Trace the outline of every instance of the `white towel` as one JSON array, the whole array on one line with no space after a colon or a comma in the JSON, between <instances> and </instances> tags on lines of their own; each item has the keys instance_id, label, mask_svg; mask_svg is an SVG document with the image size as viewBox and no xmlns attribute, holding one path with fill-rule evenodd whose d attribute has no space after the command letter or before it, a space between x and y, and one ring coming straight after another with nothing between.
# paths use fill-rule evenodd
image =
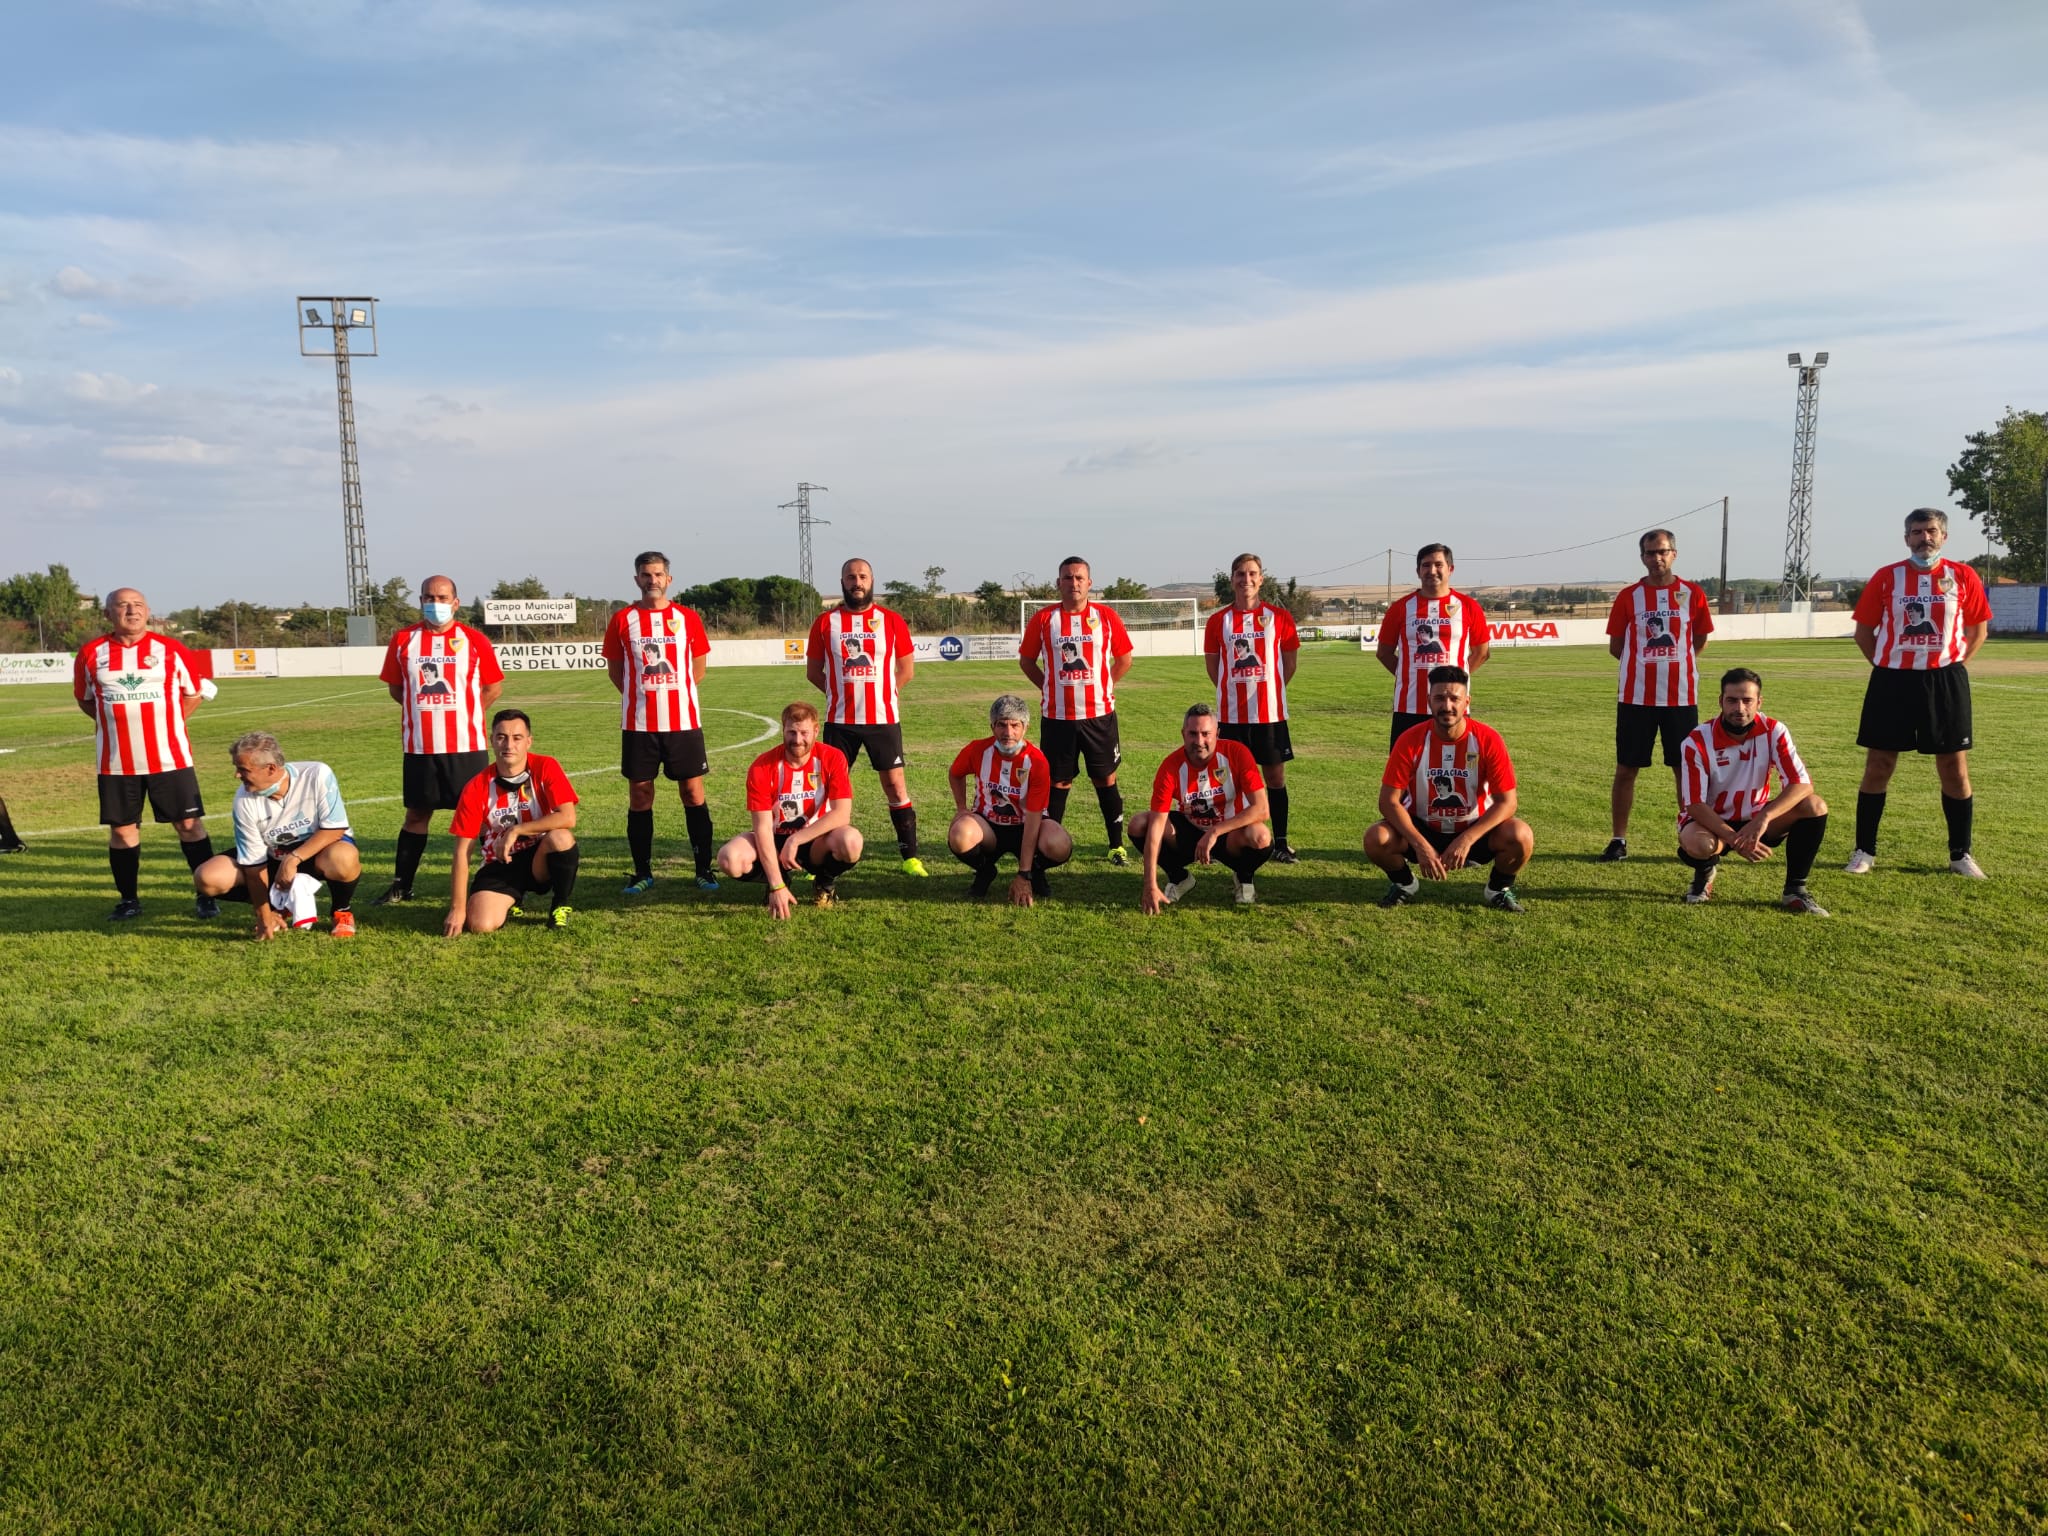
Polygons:
<instances>
[{"instance_id":1,"label":"white towel","mask_svg":"<svg viewBox=\"0 0 2048 1536\"><path fill-rule=\"evenodd\" d=\"M287 886L273 882L270 891L270 903L276 910L288 914L294 928L312 927L317 917L316 895L320 884L318 879L302 872Z\"/></svg>"}]
</instances>

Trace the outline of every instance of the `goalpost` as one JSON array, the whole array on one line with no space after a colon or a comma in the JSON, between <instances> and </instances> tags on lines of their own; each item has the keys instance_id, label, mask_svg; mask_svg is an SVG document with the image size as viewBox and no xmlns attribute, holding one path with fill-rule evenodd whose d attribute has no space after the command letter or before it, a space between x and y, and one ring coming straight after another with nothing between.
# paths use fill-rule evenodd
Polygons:
<instances>
[{"instance_id":1,"label":"goalpost","mask_svg":"<svg viewBox=\"0 0 2048 1536\"><path fill-rule=\"evenodd\" d=\"M1195 598L1106 599L1093 597L1091 604L1115 611L1129 631L1189 630L1198 632L1202 626L1199 600ZM1022 634L1032 613L1049 604L1044 600L1026 598L1019 600L1019 618L1017 633Z\"/></svg>"}]
</instances>

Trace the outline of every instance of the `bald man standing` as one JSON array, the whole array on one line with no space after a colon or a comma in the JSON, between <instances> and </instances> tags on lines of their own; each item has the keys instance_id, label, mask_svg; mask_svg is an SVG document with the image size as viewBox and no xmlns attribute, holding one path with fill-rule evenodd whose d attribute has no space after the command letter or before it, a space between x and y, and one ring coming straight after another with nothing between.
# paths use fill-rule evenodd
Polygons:
<instances>
[{"instance_id":1,"label":"bald man standing","mask_svg":"<svg viewBox=\"0 0 2048 1536\"><path fill-rule=\"evenodd\" d=\"M421 583L422 622L402 628L391 638L381 676L402 713L404 823L398 837L393 881L374 904L381 907L411 900L416 872L429 842L433 811L455 809L463 788L485 768L490 756L485 720L502 690L503 672L490 640L481 631L457 622L458 592L451 577L436 574Z\"/></svg>"},{"instance_id":2,"label":"bald man standing","mask_svg":"<svg viewBox=\"0 0 2048 1536\"><path fill-rule=\"evenodd\" d=\"M174 825L189 869L196 872L213 854L185 721L203 695L180 643L150 629L148 601L137 588L117 588L105 601L110 631L79 649L74 664L74 695L80 710L94 720L100 819L109 829L109 863L120 898L109 919L122 922L139 916L140 815L146 798L156 822ZM209 918L219 914L216 902L196 891L196 915Z\"/></svg>"}]
</instances>

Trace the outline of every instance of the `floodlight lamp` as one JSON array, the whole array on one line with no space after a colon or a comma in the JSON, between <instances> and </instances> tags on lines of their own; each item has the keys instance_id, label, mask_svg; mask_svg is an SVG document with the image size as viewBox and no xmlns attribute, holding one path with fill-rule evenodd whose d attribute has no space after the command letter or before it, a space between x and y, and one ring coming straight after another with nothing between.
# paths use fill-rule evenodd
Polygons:
<instances>
[{"instance_id":1,"label":"floodlight lamp","mask_svg":"<svg viewBox=\"0 0 2048 1536\"><path fill-rule=\"evenodd\" d=\"M367 315L364 309L353 309L350 313L350 325L362 326L367 324Z\"/></svg>"},{"instance_id":2,"label":"floodlight lamp","mask_svg":"<svg viewBox=\"0 0 2048 1536\"><path fill-rule=\"evenodd\" d=\"M304 310L307 325L318 325L323 323L318 311L310 306Z\"/></svg>"},{"instance_id":3,"label":"floodlight lamp","mask_svg":"<svg viewBox=\"0 0 2048 1536\"><path fill-rule=\"evenodd\" d=\"M1793 352L1787 355L1788 365L1794 368L1802 366L1802 362L1801 353Z\"/></svg>"},{"instance_id":4,"label":"floodlight lamp","mask_svg":"<svg viewBox=\"0 0 2048 1536\"><path fill-rule=\"evenodd\" d=\"M1829 358L1829 353L1826 351L1821 351L1816 353L1813 366L1818 367L1823 367L1827 365Z\"/></svg>"}]
</instances>

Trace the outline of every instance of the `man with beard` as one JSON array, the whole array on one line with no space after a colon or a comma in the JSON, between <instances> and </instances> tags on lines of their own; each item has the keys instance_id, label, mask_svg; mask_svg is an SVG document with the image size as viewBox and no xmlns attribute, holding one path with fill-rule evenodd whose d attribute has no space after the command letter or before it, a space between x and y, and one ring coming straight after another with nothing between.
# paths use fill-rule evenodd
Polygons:
<instances>
[{"instance_id":1,"label":"man with beard","mask_svg":"<svg viewBox=\"0 0 2048 1536\"><path fill-rule=\"evenodd\" d=\"M1198 702L1183 715L1182 746L1163 760L1155 776L1148 810L1132 818L1131 835L1143 850L1142 912L1153 916L1191 891L1196 881L1190 865L1221 862L1231 871L1236 904L1251 905L1257 900L1252 876L1273 854L1268 795L1260 769L1247 746L1220 738L1213 706ZM1163 888L1157 878L1163 867L1169 880Z\"/></svg>"},{"instance_id":2,"label":"man with beard","mask_svg":"<svg viewBox=\"0 0 2048 1536\"><path fill-rule=\"evenodd\" d=\"M1827 917L1806 886L1826 830L1828 806L1814 791L1809 773L1784 725L1760 714L1761 677L1749 668L1733 668L1721 676L1718 715L1689 734L1682 748L1679 859L1695 871L1685 902L1698 905L1710 899L1722 853L1729 850L1750 863L1762 863L1781 842L1787 846L1783 907L1792 912ZM1774 772L1781 790L1775 799L1769 792Z\"/></svg>"},{"instance_id":3,"label":"man with beard","mask_svg":"<svg viewBox=\"0 0 2048 1536\"><path fill-rule=\"evenodd\" d=\"M836 879L859 862L863 848L862 834L851 825L851 784L848 763L840 750L818 740L819 714L813 705L801 701L789 703L781 714L782 742L753 761L747 776L747 806L753 822L749 833L729 840L718 853L719 868L731 879L761 879L767 886L767 906L772 919L788 920L796 903L788 884L789 875L800 867L816 879L814 903L820 907L837 906Z\"/></svg>"},{"instance_id":4,"label":"man with beard","mask_svg":"<svg viewBox=\"0 0 2048 1536\"><path fill-rule=\"evenodd\" d=\"M950 786L957 810L947 837L952 853L976 872L969 894L984 897L996 879L1001 855L1009 854L1017 859L1017 873L1008 892L1011 903L1025 908L1051 893L1045 870L1064 862L1072 855L1072 838L1061 825L1044 818L1050 790L1050 769L1044 754L1027 740L1028 704L1020 696L1005 694L993 701L989 715L991 734L964 746L951 765ZM966 783L975 780L974 799L970 807Z\"/></svg>"},{"instance_id":5,"label":"man with beard","mask_svg":"<svg viewBox=\"0 0 2048 1536\"><path fill-rule=\"evenodd\" d=\"M900 692L914 678L915 666L912 636L902 615L873 602L874 578L870 562L856 557L843 563L840 574L843 604L818 616L807 641L807 677L827 699L822 741L842 753L850 767L865 748L886 797L904 874L923 879L929 873L919 857L916 811L908 790L900 714Z\"/></svg>"},{"instance_id":6,"label":"man with beard","mask_svg":"<svg viewBox=\"0 0 2048 1536\"><path fill-rule=\"evenodd\" d=\"M1390 909L1408 903L1420 890L1411 856L1425 877L1436 881L1469 864L1493 863L1484 899L1487 906L1511 913L1522 912L1511 883L1533 852L1533 832L1516 814L1518 799L1513 765L1498 732L1469 717L1469 678L1463 669L1445 664L1429 674L1430 719L1409 729L1395 742L1382 778L1379 802L1381 818L1364 835L1366 856L1388 875L1390 884L1379 905Z\"/></svg>"}]
</instances>

